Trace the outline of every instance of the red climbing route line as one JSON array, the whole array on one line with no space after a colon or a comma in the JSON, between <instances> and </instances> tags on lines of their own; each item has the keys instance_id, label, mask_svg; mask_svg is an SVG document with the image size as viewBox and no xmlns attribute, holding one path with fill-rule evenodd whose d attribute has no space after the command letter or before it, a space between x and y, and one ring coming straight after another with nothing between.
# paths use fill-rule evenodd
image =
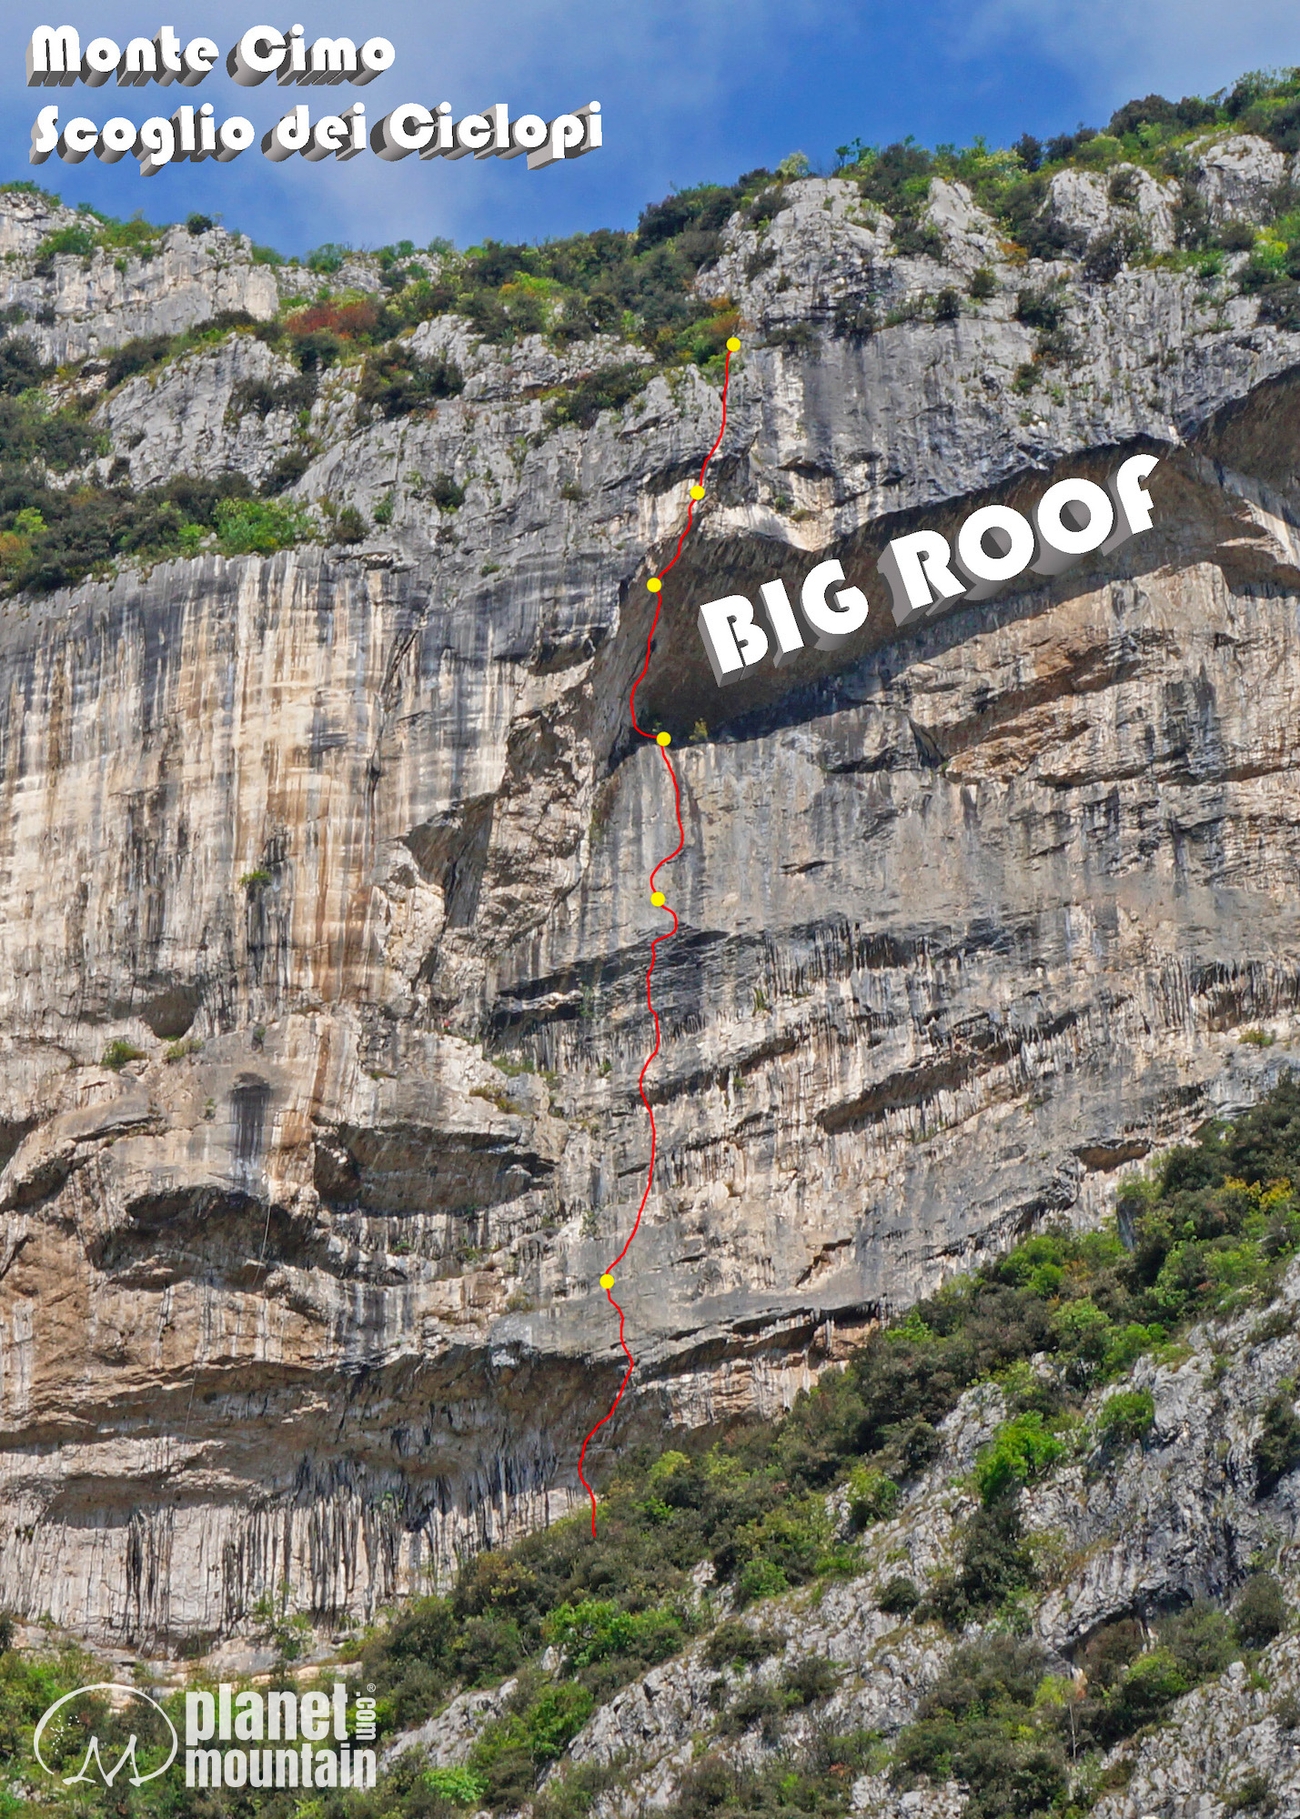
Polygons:
<instances>
[{"instance_id":1,"label":"red climbing route line","mask_svg":"<svg viewBox=\"0 0 1300 1819\"><path fill-rule=\"evenodd\" d=\"M627 1360L627 1368L607 1413L593 1426L584 1439L579 1455L578 1475L590 1499L592 1536L597 1534L597 1498L584 1470L586 1452L594 1436L613 1419L637 1364L625 1338L625 1311L613 1296L614 1272L623 1261L636 1237L653 1185L657 1152L657 1129L652 1106L645 1089L646 1073L661 1051L661 1029L651 990L659 944L671 939L680 925L676 912L665 902L655 883L659 872L683 852L685 841L679 778L669 753L670 735L649 733L636 718L635 696L648 671L662 608L662 582L680 558L686 538L692 530L695 506L704 495L704 478L725 434L731 357L741 344L733 337L727 343L721 398L721 422L718 435L704 459L688 503L687 515L671 560L646 583L654 596L654 612L647 636L644 662L630 690L629 709L632 727L643 740L655 739L672 783L678 842L671 852L658 861L648 876L652 902L671 916L671 928L652 939L645 979L646 1000L654 1031L654 1043L641 1068L637 1086L650 1126L650 1152L645 1184L634 1222L621 1250L602 1275L600 1283L619 1319L619 1343Z\"/></svg>"}]
</instances>

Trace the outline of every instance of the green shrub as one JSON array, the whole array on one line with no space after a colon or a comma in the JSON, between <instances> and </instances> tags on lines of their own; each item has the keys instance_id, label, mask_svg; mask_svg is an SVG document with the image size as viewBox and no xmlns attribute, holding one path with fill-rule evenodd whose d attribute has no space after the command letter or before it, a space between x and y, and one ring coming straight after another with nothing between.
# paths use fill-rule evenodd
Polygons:
<instances>
[{"instance_id":1,"label":"green shrub","mask_svg":"<svg viewBox=\"0 0 1300 1819\"><path fill-rule=\"evenodd\" d=\"M896 1510L900 1495L899 1486L883 1472L866 1466L858 1466L851 1472L848 1485L850 1515L855 1526L861 1529L875 1522L890 1519Z\"/></svg>"},{"instance_id":2,"label":"green shrub","mask_svg":"<svg viewBox=\"0 0 1300 1819\"><path fill-rule=\"evenodd\" d=\"M1103 1403L1098 1415L1098 1429L1103 1441L1113 1444L1127 1444L1144 1439L1154 1424L1155 1408L1153 1396L1148 1390L1121 1392L1110 1397Z\"/></svg>"},{"instance_id":3,"label":"green shrub","mask_svg":"<svg viewBox=\"0 0 1300 1819\"><path fill-rule=\"evenodd\" d=\"M369 527L363 515L355 506L345 505L333 516L330 527L333 540L341 544L348 544L360 542L368 535Z\"/></svg>"},{"instance_id":4,"label":"green shrub","mask_svg":"<svg viewBox=\"0 0 1300 1819\"><path fill-rule=\"evenodd\" d=\"M279 383L269 379L249 379L238 382L232 389L227 415L229 420L235 421L252 410L263 418L276 411L283 410L295 413L310 409L317 395L319 380L313 371Z\"/></svg>"},{"instance_id":5,"label":"green shrub","mask_svg":"<svg viewBox=\"0 0 1300 1819\"><path fill-rule=\"evenodd\" d=\"M763 345L767 347L779 348L790 354L795 354L815 348L818 341L817 330L812 324L802 321L793 321L773 325L764 338Z\"/></svg>"},{"instance_id":6,"label":"green shrub","mask_svg":"<svg viewBox=\"0 0 1300 1819\"><path fill-rule=\"evenodd\" d=\"M874 1734L862 1732L846 1737L817 1732L809 1748L796 1754L783 1749L754 1766L739 1766L725 1755L708 1753L690 1765L682 1776L676 1801L657 1810L666 1819L834 1819L847 1811L852 1783L864 1770L880 1767L881 1752Z\"/></svg>"},{"instance_id":7,"label":"green shrub","mask_svg":"<svg viewBox=\"0 0 1300 1819\"><path fill-rule=\"evenodd\" d=\"M532 1819L588 1819L600 1796L623 1785L626 1777L626 1767L622 1757L615 1757L612 1763L589 1761L580 1764L566 1763L532 1802Z\"/></svg>"},{"instance_id":8,"label":"green shrub","mask_svg":"<svg viewBox=\"0 0 1300 1819\"><path fill-rule=\"evenodd\" d=\"M1138 1357L1166 1341L1164 1326L1130 1321L1118 1326L1089 1296L1065 1301L1052 1316L1051 1324L1057 1351L1071 1386L1082 1391L1095 1381L1113 1377L1127 1370Z\"/></svg>"},{"instance_id":9,"label":"green shrub","mask_svg":"<svg viewBox=\"0 0 1300 1819\"><path fill-rule=\"evenodd\" d=\"M304 262L309 270L322 274L333 274L340 270L348 257L352 255L352 247L341 243L325 243L309 253Z\"/></svg>"},{"instance_id":10,"label":"green shrub","mask_svg":"<svg viewBox=\"0 0 1300 1819\"><path fill-rule=\"evenodd\" d=\"M56 474L83 461L95 448L95 434L77 409L48 410L38 397L0 397L0 476L5 490L0 492L0 512L5 515L30 504L42 506L45 490L33 471L36 466L51 467ZM45 519L59 514L44 510Z\"/></svg>"},{"instance_id":11,"label":"green shrub","mask_svg":"<svg viewBox=\"0 0 1300 1819\"><path fill-rule=\"evenodd\" d=\"M1114 1741L1159 1718L1169 1705L1191 1688L1193 1682L1169 1648L1159 1647L1140 1656L1126 1672L1108 1698L1100 1728L1103 1740Z\"/></svg>"},{"instance_id":12,"label":"green shrub","mask_svg":"<svg viewBox=\"0 0 1300 1819\"><path fill-rule=\"evenodd\" d=\"M479 1806L488 1788L485 1778L464 1767L431 1768L425 1772L424 1781L431 1792L444 1798L459 1806Z\"/></svg>"},{"instance_id":13,"label":"green shrub","mask_svg":"<svg viewBox=\"0 0 1300 1819\"><path fill-rule=\"evenodd\" d=\"M991 1505L1015 1489L1043 1475L1064 1452L1064 1445L1044 1427L1042 1415L1029 1411L1002 1423L990 1444L983 1449L977 1460L974 1474L976 1486L986 1507Z\"/></svg>"},{"instance_id":14,"label":"green shrub","mask_svg":"<svg viewBox=\"0 0 1300 1819\"><path fill-rule=\"evenodd\" d=\"M80 224L73 224L57 230L44 237L36 249L37 267L57 256L77 255L88 256L96 250L98 243L95 233L87 227Z\"/></svg>"},{"instance_id":15,"label":"green shrub","mask_svg":"<svg viewBox=\"0 0 1300 1819\"><path fill-rule=\"evenodd\" d=\"M29 195L42 202L52 209L62 207L62 199L59 194L47 191L36 184L34 180L23 179L21 180L10 180L0 183L0 194L14 194Z\"/></svg>"},{"instance_id":16,"label":"green shrub","mask_svg":"<svg viewBox=\"0 0 1300 1819\"><path fill-rule=\"evenodd\" d=\"M1247 221L1238 219L1230 219L1219 226L1217 233L1218 244L1225 252L1251 251L1256 243L1257 235L1255 227Z\"/></svg>"},{"instance_id":17,"label":"green shrub","mask_svg":"<svg viewBox=\"0 0 1300 1819\"><path fill-rule=\"evenodd\" d=\"M1293 1730L1300 1727L1300 1700L1294 1693L1286 1693L1276 1700L1271 1709L1279 1724L1284 1730Z\"/></svg>"},{"instance_id":18,"label":"green shrub","mask_svg":"<svg viewBox=\"0 0 1300 1819\"><path fill-rule=\"evenodd\" d=\"M764 1743L770 1745L776 1742L780 1732L781 1722L788 1714L791 1703L779 1686L768 1681L758 1680L747 1683L727 1705L721 1726L723 1734L736 1735L755 1728L759 1728Z\"/></svg>"},{"instance_id":19,"label":"green shrub","mask_svg":"<svg viewBox=\"0 0 1300 1819\"><path fill-rule=\"evenodd\" d=\"M1259 318L1261 322L1267 323L1289 332L1295 332L1300 326L1300 284L1293 280L1281 283L1269 284L1258 292Z\"/></svg>"},{"instance_id":20,"label":"green shrub","mask_svg":"<svg viewBox=\"0 0 1300 1819\"><path fill-rule=\"evenodd\" d=\"M922 1776L936 1782L957 1779L969 1790L965 1811L982 1819L1024 1819L1054 1808L1066 1791L1065 1754L1053 1707L1035 1702L1047 1664L1037 1644L994 1635L956 1649L929 1693L920 1702L916 1720L899 1732L892 1775L905 1788Z\"/></svg>"},{"instance_id":21,"label":"green shrub","mask_svg":"<svg viewBox=\"0 0 1300 1819\"><path fill-rule=\"evenodd\" d=\"M1157 1623L1157 1646L1140 1653L1143 1638L1138 1625L1130 1619L1111 1626L1089 1644L1083 1659L1091 1690L1103 1693L1101 1699L1091 1695L1077 1715L1083 1736L1105 1747L1158 1720L1173 1702L1195 1686L1221 1672L1238 1651L1232 1627L1222 1612L1207 1604L1196 1604ZM1107 1648L1106 1637L1113 1638L1113 1646Z\"/></svg>"},{"instance_id":22,"label":"green shrub","mask_svg":"<svg viewBox=\"0 0 1300 1819\"><path fill-rule=\"evenodd\" d=\"M1279 1259L1294 1252L1300 1232L1291 1181L1300 1175L1300 1090L1289 1076L1229 1131L1218 1125L1207 1126L1194 1145L1172 1150L1150 1180L1126 1184L1119 1194L1120 1224L1130 1235L1132 1253L1128 1276L1136 1314L1140 1303L1165 1322L1215 1310L1230 1310L1271 1291Z\"/></svg>"},{"instance_id":23,"label":"green shrub","mask_svg":"<svg viewBox=\"0 0 1300 1819\"><path fill-rule=\"evenodd\" d=\"M487 1725L471 1751L468 1767L486 1783L487 1798L492 1805L520 1804L519 1796L530 1794L538 1775L559 1758L595 1708L592 1694L583 1686L571 1683L548 1684L531 1695L526 1680L516 1693L513 1711Z\"/></svg>"},{"instance_id":24,"label":"green shrub","mask_svg":"<svg viewBox=\"0 0 1300 1819\"><path fill-rule=\"evenodd\" d=\"M464 380L459 366L446 355L440 354L426 357L415 354L408 343L395 341L382 351L371 356L365 362L358 391L359 408L367 412L377 406L384 418L393 419L426 408L437 402L457 395L463 390Z\"/></svg>"},{"instance_id":25,"label":"green shrub","mask_svg":"<svg viewBox=\"0 0 1300 1819\"><path fill-rule=\"evenodd\" d=\"M328 329L316 329L293 334L292 341L293 352L303 374L316 374L333 366L347 351L349 344L347 339Z\"/></svg>"},{"instance_id":26,"label":"green shrub","mask_svg":"<svg viewBox=\"0 0 1300 1819\"><path fill-rule=\"evenodd\" d=\"M44 1711L61 1696L102 1679L102 1664L73 1646L48 1644L29 1650L6 1649L0 1656L0 1759L11 1765L30 1758L32 1730ZM114 1713L106 1700L94 1695L78 1705L79 1721L66 1726L53 1725L44 1733L48 1757L59 1773L73 1779L81 1769L90 1733L98 1735L106 1764L115 1761L127 1745L130 1732L129 1713ZM138 1772L146 1773L161 1765L164 1753L151 1745L148 1731L139 1739ZM14 1797L6 1786L4 1811L15 1815L33 1801ZM109 1810L95 1799L88 1809L97 1815Z\"/></svg>"},{"instance_id":27,"label":"green shrub","mask_svg":"<svg viewBox=\"0 0 1300 1819\"><path fill-rule=\"evenodd\" d=\"M998 288L996 276L988 266L980 266L972 275L968 288L968 293L973 300L979 301L987 300L996 294Z\"/></svg>"},{"instance_id":28,"label":"green shrub","mask_svg":"<svg viewBox=\"0 0 1300 1819\"><path fill-rule=\"evenodd\" d=\"M1264 291L1295 275L1291 270L1291 253L1286 243L1266 240L1256 244L1249 259L1239 275L1239 283L1245 292Z\"/></svg>"},{"instance_id":29,"label":"green shrub","mask_svg":"<svg viewBox=\"0 0 1300 1819\"><path fill-rule=\"evenodd\" d=\"M106 387L111 390L129 378L167 360L174 353L174 337L163 334L134 338L123 344L110 356L106 377Z\"/></svg>"},{"instance_id":30,"label":"green shrub","mask_svg":"<svg viewBox=\"0 0 1300 1819\"><path fill-rule=\"evenodd\" d=\"M15 396L39 384L46 373L35 346L28 338L17 338L7 335L0 343L0 394Z\"/></svg>"},{"instance_id":31,"label":"green shrub","mask_svg":"<svg viewBox=\"0 0 1300 1819\"><path fill-rule=\"evenodd\" d=\"M1146 1630L1135 1618L1125 1617L1100 1626L1088 1639L1077 1660L1085 1675L1089 1688L1095 1692L1105 1693L1119 1682L1127 1669L1146 1645Z\"/></svg>"},{"instance_id":32,"label":"green shrub","mask_svg":"<svg viewBox=\"0 0 1300 1819\"><path fill-rule=\"evenodd\" d=\"M284 505L265 500L243 498L223 501L215 511L215 523L218 545L223 555L268 554L290 547L313 535L314 524L307 508L292 504Z\"/></svg>"},{"instance_id":33,"label":"green shrub","mask_svg":"<svg viewBox=\"0 0 1300 1819\"><path fill-rule=\"evenodd\" d=\"M841 1567L846 1560L834 1549L832 1523L823 1496L784 1499L760 1517L743 1525L735 1538L735 1558L743 1563L736 1582L738 1601L774 1595L788 1586L804 1583L823 1572Z\"/></svg>"},{"instance_id":34,"label":"green shrub","mask_svg":"<svg viewBox=\"0 0 1300 1819\"><path fill-rule=\"evenodd\" d=\"M679 1652L688 1634L681 1612L657 1609L637 1612L624 1611L612 1600L587 1600L575 1605L564 1603L546 1619L543 1635L563 1651L570 1672L617 1655L648 1666Z\"/></svg>"},{"instance_id":35,"label":"green shrub","mask_svg":"<svg viewBox=\"0 0 1300 1819\"><path fill-rule=\"evenodd\" d=\"M274 497L296 484L311 466L311 458L305 449L290 449L275 462L262 482L262 492L269 497Z\"/></svg>"},{"instance_id":36,"label":"green shrub","mask_svg":"<svg viewBox=\"0 0 1300 1819\"><path fill-rule=\"evenodd\" d=\"M1236 1636L1243 1647L1254 1649L1265 1647L1286 1629L1288 1618L1287 1606L1281 1586L1275 1576L1267 1572L1259 1572L1251 1575L1233 1603L1231 1614Z\"/></svg>"},{"instance_id":37,"label":"green shrub","mask_svg":"<svg viewBox=\"0 0 1300 1819\"><path fill-rule=\"evenodd\" d=\"M1256 1498L1270 1496L1280 1483L1300 1462L1300 1421L1294 1409L1294 1385L1287 1381L1264 1408L1261 1432L1254 1445L1253 1458L1256 1474Z\"/></svg>"},{"instance_id":38,"label":"green shrub","mask_svg":"<svg viewBox=\"0 0 1300 1819\"><path fill-rule=\"evenodd\" d=\"M1231 1624L1222 1611L1207 1603L1198 1602L1159 1622L1157 1632L1162 1647L1167 1648L1190 1684L1196 1684L1222 1671L1237 1652Z\"/></svg>"},{"instance_id":39,"label":"green shrub","mask_svg":"<svg viewBox=\"0 0 1300 1819\"><path fill-rule=\"evenodd\" d=\"M13 590L46 591L107 569L122 555L154 559L191 553L213 523L219 503L251 494L245 476L223 473L211 478L178 475L164 486L135 493L124 487L89 484L72 488L53 487L8 469L8 482L0 485L0 572ZM57 454L85 447L85 427L76 419L58 422L29 415L22 399L8 425L15 433L11 447L40 442ZM4 440L4 406L11 402L0 397L0 441Z\"/></svg>"},{"instance_id":40,"label":"green shrub","mask_svg":"<svg viewBox=\"0 0 1300 1819\"><path fill-rule=\"evenodd\" d=\"M872 298L858 298L850 297L841 300L837 305L832 319L832 331L835 336L843 338L867 338L881 326L876 301Z\"/></svg>"},{"instance_id":41,"label":"green shrub","mask_svg":"<svg viewBox=\"0 0 1300 1819\"><path fill-rule=\"evenodd\" d=\"M707 1664L716 1670L729 1665L751 1665L766 1658L783 1646L781 1638L773 1632L754 1628L733 1617L723 1621L712 1634L704 1648L704 1658Z\"/></svg>"},{"instance_id":42,"label":"green shrub","mask_svg":"<svg viewBox=\"0 0 1300 1819\"><path fill-rule=\"evenodd\" d=\"M836 1690L842 1672L833 1661L818 1655L810 1654L797 1657L782 1673L781 1686L791 1705L806 1706L827 1698Z\"/></svg>"},{"instance_id":43,"label":"green shrub","mask_svg":"<svg viewBox=\"0 0 1300 1819\"><path fill-rule=\"evenodd\" d=\"M961 1552L956 1572L939 1574L917 1608L922 1617L936 1617L949 1628L957 1629L1033 1586L1036 1576L1032 1553L1025 1541L1019 1508L1015 1499L1005 1496L990 1506L981 1506L964 1526L961 1538Z\"/></svg>"},{"instance_id":44,"label":"green shrub","mask_svg":"<svg viewBox=\"0 0 1300 1819\"><path fill-rule=\"evenodd\" d=\"M1279 1809L1279 1800L1268 1777L1259 1771L1251 1771L1224 1799L1224 1811L1229 1813L1255 1812L1261 1814L1273 1814Z\"/></svg>"},{"instance_id":45,"label":"green shrub","mask_svg":"<svg viewBox=\"0 0 1300 1819\"><path fill-rule=\"evenodd\" d=\"M1096 239L1089 247L1083 262L1082 274L1085 282L1092 284L1108 283L1133 259L1150 250L1139 223L1134 220L1125 220Z\"/></svg>"},{"instance_id":46,"label":"green shrub","mask_svg":"<svg viewBox=\"0 0 1300 1819\"><path fill-rule=\"evenodd\" d=\"M101 247L111 250L121 249L146 261L154 256L165 231L164 227L146 221L141 213L137 212L126 221L94 212L96 223L96 238Z\"/></svg>"},{"instance_id":47,"label":"green shrub","mask_svg":"<svg viewBox=\"0 0 1300 1819\"><path fill-rule=\"evenodd\" d=\"M439 472L428 485L428 496L440 512L454 512L463 504L466 497L466 489L455 480L453 476L444 472Z\"/></svg>"},{"instance_id":48,"label":"green shrub","mask_svg":"<svg viewBox=\"0 0 1300 1819\"><path fill-rule=\"evenodd\" d=\"M1045 289L1025 288L1018 293L1015 313L1016 319L1030 327L1049 332L1059 328L1063 320L1069 299L1060 286Z\"/></svg>"},{"instance_id":49,"label":"green shrub","mask_svg":"<svg viewBox=\"0 0 1300 1819\"><path fill-rule=\"evenodd\" d=\"M761 1558L746 1562L735 1579L735 1584L738 1603L743 1606L756 1600L776 1596L789 1589L790 1582L784 1569L776 1562Z\"/></svg>"},{"instance_id":50,"label":"green shrub","mask_svg":"<svg viewBox=\"0 0 1300 1819\"><path fill-rule=\"evenodd\" d=\"M104 1051L101 1060L101 1066L117 1072L130 1061L147 1058L146 1052L125 1039L117 1038L109 1042Z\"/></svg>"},{"instance_id":51,"label":"green shrub","mask_svg":"<svg viewBox=\"0 0 1300 1819\"><path fill-rule=\"evenodd\" d=\"M602 369L575 383L551 399L546 411L548 426L553 428L569 424L585 429L592 428L602 411L619 409L641 393L653 375L653 368L633 363L624 363Z\"/></svg>"},{"instance_id":52,"label":"green shrub","mask_svg":"<svg viewBox=\"0 0 1300 1819\"><path fill-rule=\"evenodd\" d=\"M921 1603L921 1595L912 1579L897 1574L884 1583L877 1597L877 1607L888 1614L904 1616L910 1614Z\"/></svg>"}]
</instances>

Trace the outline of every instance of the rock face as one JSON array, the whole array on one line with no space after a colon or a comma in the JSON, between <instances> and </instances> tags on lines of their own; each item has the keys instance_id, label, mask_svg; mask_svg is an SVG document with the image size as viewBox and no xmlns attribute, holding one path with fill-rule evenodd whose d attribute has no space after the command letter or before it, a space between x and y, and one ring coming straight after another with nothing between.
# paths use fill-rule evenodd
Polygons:
<instances>
[{"instance_id":1,"label":"rock face","mask_svg":"<svg viewBox=\"0 0 1300 1819\"><path fill-rule=\"evenodd\" d=\"M257 319L270 319L277 309L279 293L274 268L253 262L251 242L218 229L196 237L180 226L169 229L149 256L99 249L89 254L35 255L44 237L85 223L77 211L51 207L23 195L0 195L0 254L6 255L5 303L22 307L30 319L24 328L47 363L72 362L118 346L134 337L177 333L223 311L244 310Z\"/></svg>"},{"instance_id":2,"label":"rock face","mask_svg":"<svg viewBox=\"0 0 1300 1819\"><path fill-rule=\"evenodd\" d=\"M644 577L681 525L688 482L717 431L718 394L695 368L655 377L635 402L583 429L548 430L540 390L642 353L606 337L556 354L537 338L494 349L447 316L417 330L417 347L457 358L466 389L424 417L357 422L355 369L333 369L310 404L308 466L290 496L354 504L376 525L360 546L170 564L3 607L0 623L0 1206L6 1222L0 1274L0 1605L141 1647L237 1632L270 1589L327 1620L374 1607L573 1501L577 1445L618 1379L622 1353L597 1278L630 1229L649 1154L636 1080L647 1049L648 872L676 838L662 763L630 735L626 699L649 623ZM1238 1043L1243 1025L1300 1030L1296 745L1300 723L1298 335L1266 325L1226 281L1148 268L1089 283L1070 262L1016 269L960 185L931 198L943 256L902 257L849 183L809 179L762 232L737 218L700 288L738 302L745 341L716 481L666 600L640 712L673 731L688 842L664 882L683 925L655 971L665 1045L648 1079L661 1135L655 1194L620 1281L639 1375L613 1448L663 1418L696 1424L781 1405L864 1324L1049 1212L1092 1218L1125 1167L1277 1074L1276 1053ZM1114 555L898 634L873 559L902 528L946 528L990 497L1027 505L1060 473L1103 476L1134 446L1156 451L1156 528ZM65 360L237 308L269 316L282 280L231 236L171 233L153 261L36 260L31 202L4 199L5 300L29 308L44 355ZM296 434L290 408L240 411L240 384L287 384L286 363L240 333L129 382L98 411L111 451L141 485L205 458L261 479ZM696 605L834 555L874 602L860 640L717 690L693 629ZM1016 295L1063 279L1074 365L1038 368ZM992 263L995 294L954 321L918 320L919 300ZM433 503L439 475L465 488L458 512Z\"/></svg>"}]
</instances>

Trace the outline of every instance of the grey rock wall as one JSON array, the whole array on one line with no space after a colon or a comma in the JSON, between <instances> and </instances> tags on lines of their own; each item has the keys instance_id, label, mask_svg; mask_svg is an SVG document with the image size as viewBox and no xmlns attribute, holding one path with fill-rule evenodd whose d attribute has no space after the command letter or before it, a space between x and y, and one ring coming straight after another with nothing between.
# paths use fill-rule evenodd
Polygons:
<instances>
[{"instance_id":1,"label":"grey rock wall","mask_svg":"<svg viewBox=\"0 0 1300 1819\"><path fill-rule=\"evenodd\" d=\"M288 366L246 332L136 378L97 406L113 452L146 485L199 451L258 480L291 443L311 457L295 495L393 511L360 545L143 568L0 610L0 1204L6 1231L0 1279L0 1604L151 1648L239 1630L270 1587L328 1621L448 1574L458 1555L570 1507L579 1439L606 1403L622 1357L597 1277L629 1229L649 1152L635 1081L647 1047L648 869L674 842L661 761L629 736L625 694L645 646L648 566L666 555L718 420L718 391L695 368L667 375L589 430L547 428L544 390L635 354L610 338L568 350L476 346L467 323L444 317L416 335L462 364L466 389L428 415L387 422L357 411L355 367L326 374L304 433L288 411L239 411L240 383L285 380ZM666 1043L650 1077L662 1148L646 1224L620 1279L639 1376L595 1472L637 1431L779 1408L866 1324L1046 1215L1099 1216L1120 1174L1215 1110L1244 1106L1287 1064L1300 991L1295 766L1300 660L1295 335L1267 326L1228 280L1142 267L1095 286L1071 263L1016 267L959 185L931 197L944 257L903 258L848 183L809 179L762 233L738 218L700 287L736 300L745 336L725 445L695 537L671 581L641 710L673 731L688 845L665 879L683 926L655 973ZM1157 528L1113 556L899 635L874 572L877 552L902 527L948 528L991 496L1027 505L1060 472L1103 475L1134 446L1156 450ZM234 307L269 315L279 280L235 239L174 233L140 270L77 260L34 271L26 206L8 202L7 296L56 310L42 348L63 360ZM860 640L717 691L692 626L698 601L805 569L833 553L874 601ZM1019 289L1063 279L1076 364L1035 369ZM996 295L949 323L909 316L910 305L992 262ZM458 512L439 511L430 489L445 472L467 491ZM877 331L848 328L842 305L876 310ZM116 1071L101 1064L113 1041L141 1051ZM1279 1039L1268 1051L1238 1040L1260 1023Z\"/></svg>"}]
</instances>

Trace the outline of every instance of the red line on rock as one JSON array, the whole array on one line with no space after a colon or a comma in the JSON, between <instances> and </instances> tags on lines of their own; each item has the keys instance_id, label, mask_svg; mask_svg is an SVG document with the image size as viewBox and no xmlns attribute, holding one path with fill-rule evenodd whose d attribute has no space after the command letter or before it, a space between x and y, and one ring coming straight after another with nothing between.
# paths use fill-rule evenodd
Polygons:
<instances>
[{"instance_id":1,"label":"red line on rock","mask_svg":"<svg viewBox=\"0 0 1300 1819\"><path fill-rule=\"evenodd\" d=\"M657 1130L652 1107L645 1089L646 1074L661 1050L661 1030L651 986L659 944L672 938L680 927L676 912L668 905L663 906L672 919L672 928L652 939L645 979L646 1000L654 1030L654 1044L639 1073L638 1090L649 1121L651 1142L646 1179L636 1216L623 1247L603 1274L612 1275L627 1255L638 1232L653 1185L657 1153ZM611 1421L628 1387L637 1363L625 1339L625 1311L607 1288L606 1296L619 1318L619 1343L628 1361L621 1383L607 1413L586 1434L579 1454L578 1475L590 1499L592 1537L597 1534L597 1497L584 1471L586 1452L594 1436ZM666 745L660 745L661 754L672 783L678 842L673 850L658 861L650 873L649 888L653 893L658 872L683 852L685 841L679 778ZM654 612L646 641L645 658L629 694L629 712L634 731L646 741L657 738L636 720L635 693L648 672L661 612L662 588L654 596ZM731 349L726 352L721 400L721 422L718 435L701 465L698 484L703 485L704 477L725 435ZM686 539L693 527L695 500L688 502L687 516L671 560L657 574L661 581L677 563Z\"/></svg>"}]
</instances>

